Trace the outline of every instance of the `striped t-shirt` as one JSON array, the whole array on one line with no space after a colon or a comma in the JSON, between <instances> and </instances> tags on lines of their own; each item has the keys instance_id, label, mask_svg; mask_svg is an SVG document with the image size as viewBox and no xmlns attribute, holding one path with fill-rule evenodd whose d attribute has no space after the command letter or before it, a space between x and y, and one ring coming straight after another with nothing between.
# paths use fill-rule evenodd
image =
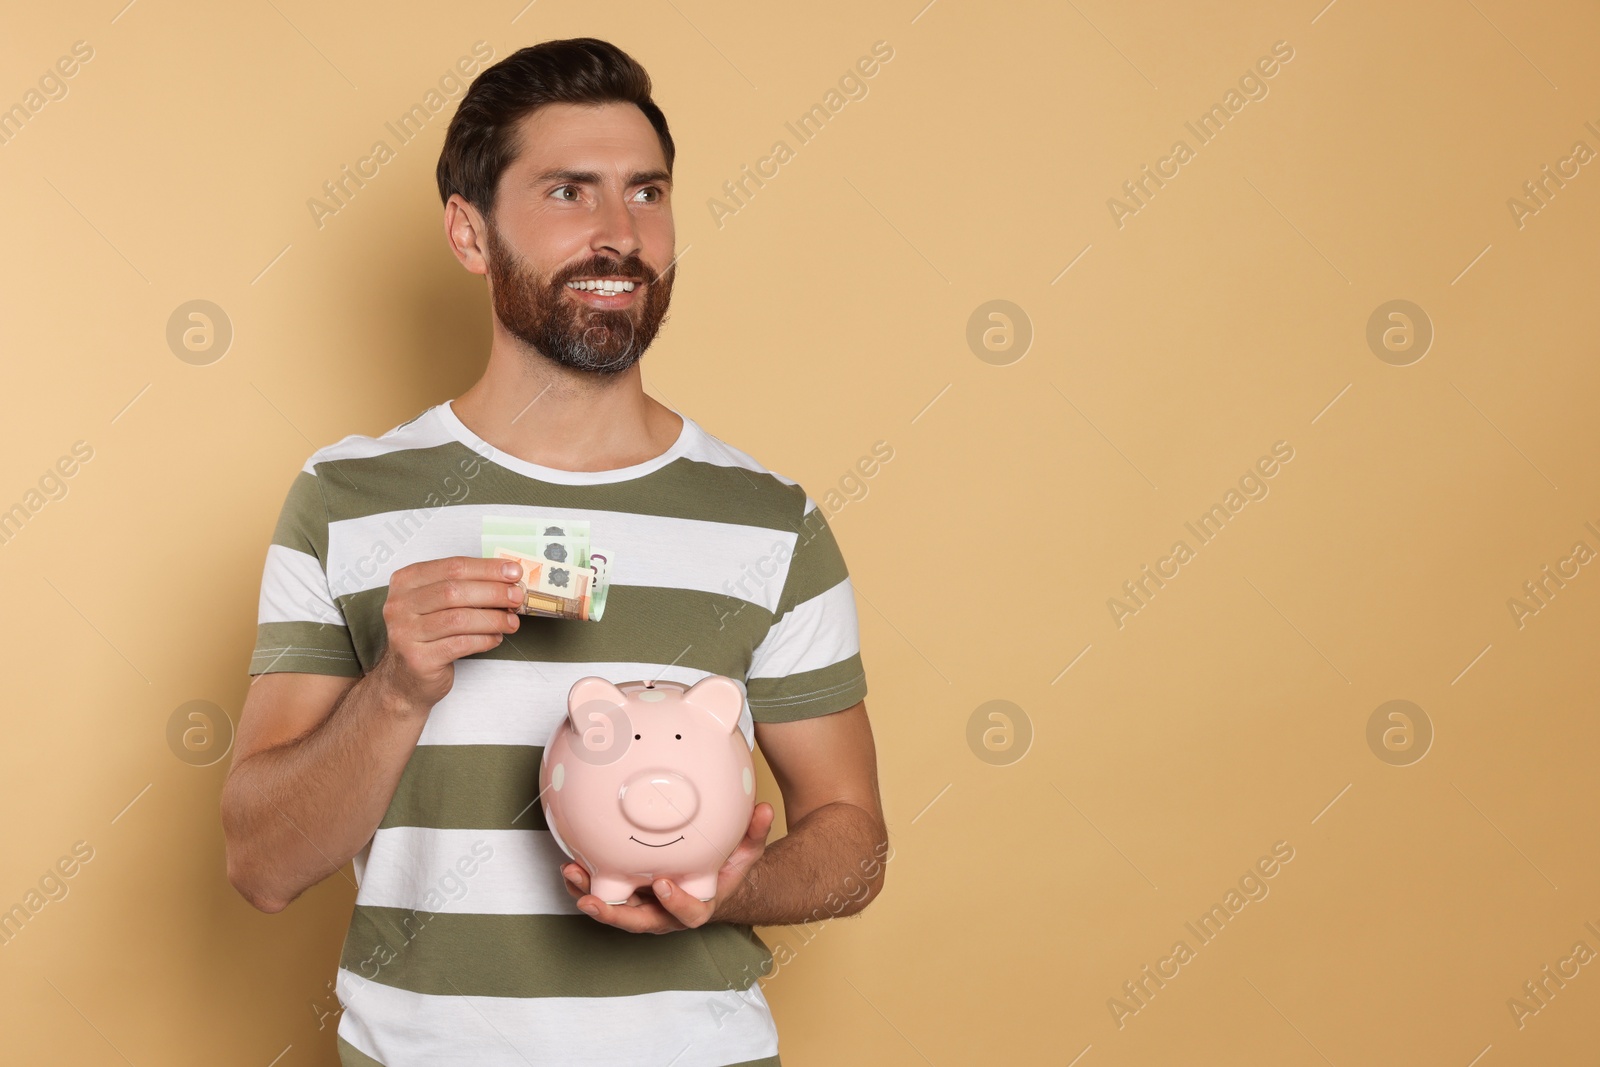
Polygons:
<instances>
[{"instance_id":1,"label":"striped t-shirt","mask_svg":"<svg viewBox=\"0 0 1600 1067\"><path fill-rule=\"evenodd\" d=\"M768 972L772 953L748 925L719 922L663 935L632 934L580 913L559 874L565 858L545 825L536 790L542 746L566 711L566 693L580 676L693 682L715 673L743 682L747 698L740 729L753 746L753 722L782 722L842 711L866 696L852 586L827 520L801 486L719 440L685 415L680 435L665 454L608 472L573 472L544 467L498 451L466 428L447 400L377 438L353 435L315 452L293 480L266 556L251 674L287 670L357 677L374 668L386 645L382 611L391 572L416 561L480 553L481 518L485 513L583 519L614 559L606 614L594 622L528 617L497 648L456 661L453 689L431 712L380 826L353 864L359 888L336 979L339 1049L344 1065L646 1065L693 1067L779 1063L777 1031L757 978Z\"/></svg>"}]
</instances>

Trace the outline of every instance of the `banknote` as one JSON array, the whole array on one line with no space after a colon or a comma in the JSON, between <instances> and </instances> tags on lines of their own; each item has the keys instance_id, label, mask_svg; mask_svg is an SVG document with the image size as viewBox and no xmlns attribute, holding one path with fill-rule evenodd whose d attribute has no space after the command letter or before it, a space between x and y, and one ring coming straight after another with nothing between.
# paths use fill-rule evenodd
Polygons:
<instances>
[{"instance_id":1,"label":"banknote","mask_svg":"<svg viewBox=\"0 0 1600 1067\"><path fill-rule=\"evenodd\" d=\"M609 587L611 568L611 557L608 551L597 549L590 551L590 566L594 573L589 614L590 620L599 620L604 612Z\"/></svg>"},{"instance_id":2,"label":"banknote","mask_svg":"<svg viewBox=\"0 0 1600 1067\"><path fill-rule=\"evenodd\" d=\"M485 515L482 520L481 555L486 557L516 560L524 569L518 585L524 601L516 610L521 614L591 621L597 621L604 615L613 558L608 550L590 547L590 522L555 518Z\"/></svg>"}]
</instances>

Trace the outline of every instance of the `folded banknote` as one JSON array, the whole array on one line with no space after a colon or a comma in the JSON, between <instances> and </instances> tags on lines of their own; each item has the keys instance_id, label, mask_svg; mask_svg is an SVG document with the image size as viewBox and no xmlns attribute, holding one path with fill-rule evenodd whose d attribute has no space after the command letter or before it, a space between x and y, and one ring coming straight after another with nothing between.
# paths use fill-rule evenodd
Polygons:
<instances>
[{"instance_id":1,"label":"folded banknote","mask_svg":"<svg viewBox=\"0 0 1600 1067\"><path fill-rule=\"evenodd\" d=\"M608 550L591 547L589 521L553 519L536 516L529 518L485 515L482 520L482 557L511 559L523 565L523 574L517 584L524 601L516 610L520 614L590 621L599 621L605 609L613 558Z\"/></svg>"}]
</instances>

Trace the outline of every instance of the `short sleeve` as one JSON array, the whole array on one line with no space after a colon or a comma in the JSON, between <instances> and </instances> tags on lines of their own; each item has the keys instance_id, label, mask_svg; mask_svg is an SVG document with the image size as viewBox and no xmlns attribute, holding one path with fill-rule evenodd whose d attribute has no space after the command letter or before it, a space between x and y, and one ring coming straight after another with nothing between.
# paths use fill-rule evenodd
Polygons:
<instances>
[{"instance_id":1,"label":"short sleeve","mask_svg":"<svg viewBox=\"0 0 1600 1067\"><path fill-rule=\"evenodd\" d=\"M334 598L327 576L328 518L317 475L311 463L294 477L266 553L260 591L256 642L248 672L252 675L285 671L359 677L362 672L345 616Z\"/></svg>"},{"instance_id":2,"label":"short sleeve","mask_svg":"<svg viewBox=\"0 0 1600 1067\"><path fill-rule=\"evenodd\" d=\"M807 497L772 626L754 652L746 683L748 703L754 722L783 722L828 714L849 708L864 699L867 689L860 652L858 620L852 587L843 558L824 513Z\"/></svg>"}]
</instances>

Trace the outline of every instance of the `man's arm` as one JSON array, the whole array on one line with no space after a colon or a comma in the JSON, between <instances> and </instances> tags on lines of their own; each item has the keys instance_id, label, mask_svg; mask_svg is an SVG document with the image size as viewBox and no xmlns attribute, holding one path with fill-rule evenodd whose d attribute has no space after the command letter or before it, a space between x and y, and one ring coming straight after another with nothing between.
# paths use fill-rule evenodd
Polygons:
<instances>
[{"instance_id":1,"label":"man's arm","mask_svg":"<svg viewBox=\"0 0 1600 1067\"><path fill-rule=\"evenodd\" d=\"M383 610L388 644L378 663L362 680L287 672L258 676L246 698L232 764L221 797L229 882L253 905L266 912L279 912L308 888L343 867L375 834L432 709L453 687L455 659L494 648L520 624L510 605L521 597L514 584L521 568L502 560L458 556L412 564L393 572Z\"/></svg>"},{"instance_id":2,"label":"man's arm","mask_svg":"<svg viewBox=\"0 0 1600 1067\"><path fill-rule=\"evenodd\" d=\"M243 708L234 757L221 797L229 881L252 905L269 914L280 911L307 889L340 869L373 837L427 718L397 701L393 690L376 671L361 679L286 672L259 676L250 689Z\"/></svg>"},{"instance_id":3,"label":"man's arm","mask_svg":"<svg viewBox=\"0 0 1600 1067\"><path fill-rule=\"evenodd\" d=\"M783 797L788 833L763 851L728 897L718 900L712 919L756 925L774 925L853 914L863 909L882 889L888 844L877 777L875 748L864 701L840 712L789 722L755 724L755 735Z\"/></svg>"},{"instance_id":4,"label":"man's arm","mask_svg":"<svg viewBox=\"0 0 1600 1067\"><path fill-rule=\"evenodd\" d=\"M764 843L772 821L771 805L757 804L749 835L735 850L721 872L716 899L703 903L663 878L653 885L653 898L639 893L626 904L610 905L588 893L588 875L578 863L563 865L569 892L593 918L635 932L665 933L717 920L756 925L777 925L849 915L861 910L881 891L889 849L877 779L875 749L864 701L842 711L786 723L755 723L755 735L784 798L789 833L768 848Z\"/></svg>"}]
</instances>

